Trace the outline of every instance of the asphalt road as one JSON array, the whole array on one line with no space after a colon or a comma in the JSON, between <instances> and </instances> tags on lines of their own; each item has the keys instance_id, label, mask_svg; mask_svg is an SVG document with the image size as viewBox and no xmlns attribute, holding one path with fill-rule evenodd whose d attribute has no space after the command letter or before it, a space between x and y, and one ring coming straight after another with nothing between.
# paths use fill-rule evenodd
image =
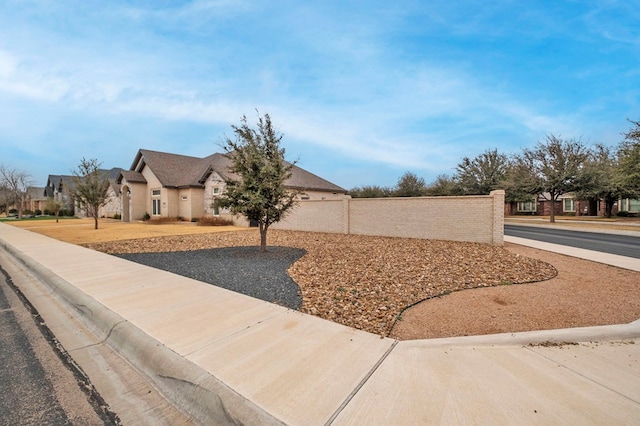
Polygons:
<instances>
[{"instance_id":1,"label":"asphalt road","mask_svg":"<svg viewBox=\"0 0 640 426\"><path fill-rule=\"evenodd\" d=\"M635 258L640 258L640 237L635 236L568 230L544 227L524 226L509 224L504 224L504 235L529 239L551 243L579 248Z\"/></svg>"},{"instance_id":2,"label":"asphalt road","mask_svg":"<svg viewBox=\"0 0 640 426\"><path fill-rule=\"evenodd\" d=\"M80 387L81 380L63 361L64 357L59 354L50 343L52 336L45 335L34 319L32 308L24 303L12 286L10 277L0 267L0 425L107 425L118 424L117 418L104 413L96 402L89 397Z\"/></svg>"}]
</instances>

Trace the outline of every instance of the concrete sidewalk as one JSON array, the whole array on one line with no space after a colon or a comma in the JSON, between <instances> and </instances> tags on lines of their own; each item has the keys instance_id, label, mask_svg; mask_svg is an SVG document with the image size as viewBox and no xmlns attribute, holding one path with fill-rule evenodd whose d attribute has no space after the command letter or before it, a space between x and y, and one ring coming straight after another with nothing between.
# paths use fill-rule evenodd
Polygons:
<instances>
[{"instance_id":1,"label":"concrete sidewalk","mask_svg":"<svg viewBox=\"0 0 640 426\"><path fill-rule=\"evenodd\" d=\"M0 223L0 245L27 272L45 282L50 291L38 293L44 302L55 298L94 332L98 343L111 345L169 399L200 424L418 424L636 424L640 422L640 345L634 343L640 336L640 320L628 325L401 342L366 333L186 278L9 226ZM134 423L150 423L142 417Z\"/></svg>"}]
</instances>

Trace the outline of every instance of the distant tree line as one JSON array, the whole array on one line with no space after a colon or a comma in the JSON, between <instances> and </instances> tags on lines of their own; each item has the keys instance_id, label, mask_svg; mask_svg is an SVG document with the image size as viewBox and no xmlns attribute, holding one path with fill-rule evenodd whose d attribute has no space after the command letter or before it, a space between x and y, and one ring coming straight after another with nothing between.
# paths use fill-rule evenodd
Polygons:
<instances>
[{"instance_id":1,"label":"distant tree line","mask_svg":"<svg viewBox=\"0 0 640 426\"><path fill-rule=\"evenodd\" d=\"M353 188L348 192L353 198L430 196L483 195L497 189L505 189L507 202L530 201L533 196L540 196L550 201L558 201L561 195L572 192L579 198L605 200L606 215L610 217L613 205L618 198L640 198L640 121L629 120L632 125L631 129L622 135L623 139L616 147L610 147L599 144L589 146L578 139L569 139L550 134L531 148L524 148L521 153L509 155L490 149L473 158L464 157L457 166L453 175L440 175L429 184L412 172L406 172L399 179L395 187L366 186ZM554 221L554 209L551 209L551 221Z\"/></svg>"}]
</instances>

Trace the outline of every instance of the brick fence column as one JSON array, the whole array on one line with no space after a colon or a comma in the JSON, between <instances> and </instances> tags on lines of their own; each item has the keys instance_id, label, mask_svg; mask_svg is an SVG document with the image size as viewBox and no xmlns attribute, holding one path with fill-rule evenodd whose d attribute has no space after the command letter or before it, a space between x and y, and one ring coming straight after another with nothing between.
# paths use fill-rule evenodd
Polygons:
<instances>
[{"instance_id":1,"label":"brick fence column","mask_svg":"<svg viewBox=\"0 0 640 426\"><path fill-rule=\"evenodd\" d=\"M348 235L350 232L350 204L351 196L346 195L343 199L343 219L342 223L343 233Z\"/></svg>"},{"instance_id":2,"label":"brick fence column","mask_svg":"<svg viewBox=\"0 0 640 426\"><path fill-rule=\"evenodd\" d=\"M503 245L504 241L504 212L505 190L495 190L489 193L493 198L493 205L492 238L492 244L499 245Z\"/></svg>"}]
</instances>

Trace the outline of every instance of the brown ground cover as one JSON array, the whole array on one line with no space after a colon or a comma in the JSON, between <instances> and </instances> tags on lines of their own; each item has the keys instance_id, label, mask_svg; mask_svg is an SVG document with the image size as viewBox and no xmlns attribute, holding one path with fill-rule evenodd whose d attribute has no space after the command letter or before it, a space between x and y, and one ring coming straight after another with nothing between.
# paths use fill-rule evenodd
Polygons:
<instances>
[{"instance_id":1,"label":"brown ground cover","mask_svg":"<svg viewBox=\"0 0 640 426\"><path fill-rule=\"evenodd\" d=\"M269 245L304 248L308 253L290 268L289 273L300 286L303 299L302 311L357 328L400 339L429 338L624 323L640 318L640 273L511 244L500 247L483 244L270 230ZM186 225L108 224L101 222L102 233L79 221L63 230L56 224L26 222L32 230L109 253L158 252L236 246L257 245L260 239L256 230L200 227ZM119 234L110 241L104 238L109 233Z\"/></svg>"}]
</instances>

